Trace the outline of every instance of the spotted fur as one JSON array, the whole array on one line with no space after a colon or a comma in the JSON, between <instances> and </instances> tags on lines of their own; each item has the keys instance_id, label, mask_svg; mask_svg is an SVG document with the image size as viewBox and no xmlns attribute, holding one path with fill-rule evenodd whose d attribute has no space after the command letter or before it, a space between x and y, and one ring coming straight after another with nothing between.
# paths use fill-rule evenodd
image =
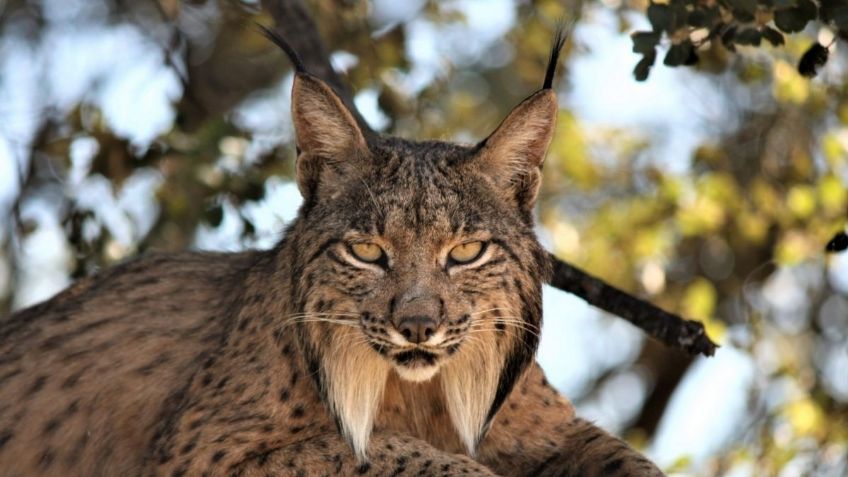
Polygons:
<instances>
[{"instance_id":1,"label":"spotted fur","mask_svg":"<svg viewBox=\"0 0 848 477\"><path fill-rule=\"evenodd\" d=\"M235 254L153 255L128 262L77 284L53 299L19 313L0 324L0 476L54 475L58 476L477 475L660 476L660 471L628 446L575 416L571 405L548 385L534 360L541 323L541 285L549 273L547 255L534 236L532 215L544 154L553 133L557 110L555 93L546 87L520 104L489 138L474 146L376 136L362 130L331 87L299 70L293 88L293 114L298 145L297 178L305 203L275 249ZM403 319L424 317L434 324L425 340L415 344L399 331ZM467 263L451 262L450 249L467 242L482 242L479 255ZM383 254L371 263L357 258L352 243L378 244Z\"/></svg>"}]
</instances>

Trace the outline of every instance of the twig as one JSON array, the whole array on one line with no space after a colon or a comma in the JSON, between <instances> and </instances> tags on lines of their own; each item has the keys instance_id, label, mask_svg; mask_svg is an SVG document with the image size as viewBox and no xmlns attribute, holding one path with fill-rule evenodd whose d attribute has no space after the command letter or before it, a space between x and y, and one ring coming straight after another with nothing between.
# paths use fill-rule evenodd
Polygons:
<instances>
[{"instance_id":1,"label":"twig","mask_svg":"<svg viewBox=\"0 0 848 477\"><path fill-rule=\"evenodd\" d=\"M627 320L653 337L670 346L681 349L691 354L713 355L718 346L706 335L703 323L684 319L680 316L669 313L647 302L637 298L559 259L551 254L550 258L553 265L553 274L549 285L578 296L594 306Z\"/></svg>"},{"instance_id":2,"label":"twig","mask_svg":"<svg viewBox=\"0 0 848 477\"><path fill-rule=\"evenodd\" d=\"M681 318L633 296L555 257L550 255L554 273L549 283L554 287L581 297L592 305L627 320L657 339L670 346L681 349L691 354L713 355L717 346L706 334L702 323ZM275 31L285 38L300 55L307 71L332 85L347 104L364 130L371 131L351 100L351 90L341 80L330 64L328 55L313 20L300 0L262 0L263 7L274 19L276 24Z\"/></svg>"}]
</instances>

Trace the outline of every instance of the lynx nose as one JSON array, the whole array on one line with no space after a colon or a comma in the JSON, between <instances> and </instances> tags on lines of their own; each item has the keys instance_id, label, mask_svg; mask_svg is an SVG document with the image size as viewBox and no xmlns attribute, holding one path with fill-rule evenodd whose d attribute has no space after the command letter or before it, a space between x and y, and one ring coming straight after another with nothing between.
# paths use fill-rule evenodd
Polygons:
<instances>
[{"instance_id":1,"label":"lynx nose","mask_svg":"<svg viewBox=\"0 0 848 477\"><path fill-rule=\"evenodd\" d=\"M409 316L401 318L397 325L397 329L404 338L411 343L418 344L422 343L429 339L435 332L437 327L436 321L432 317L419 315L417 316Z\"/></svg>"}]
</instances>

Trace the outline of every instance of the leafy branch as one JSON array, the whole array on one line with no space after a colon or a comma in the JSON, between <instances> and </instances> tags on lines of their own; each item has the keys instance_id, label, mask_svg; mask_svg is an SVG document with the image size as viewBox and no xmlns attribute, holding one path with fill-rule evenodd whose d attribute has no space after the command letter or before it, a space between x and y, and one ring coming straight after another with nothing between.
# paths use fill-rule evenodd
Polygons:
<instances>
[{"instance_id":1,"label":"leafy branch","mask_svg":"<svg viewBox=\"0 0 848 477\"><path fill-rule=\"evenodd\" d=\"M698 63L697 48L709 42L719 42L730 51L736 51L736 46L748 46L759 47L764 40L777 48L785 43L784 35L801 32L814 20L834 29L840 38L848 38L848 3L843 0L730 0L669 0L663 3L651 1L646 13L652 29L648 31L637 31L632 34L633 52L642 55L633 72L636 79L640 81L646 80L657 59L657 49L663 37L667 38L670 44L663 59L663 64L672 67L693 65ZM815 42L804 54L798 64L798 73L812 78L827 61L830 46Z\"/></svg>"}]
</instances>

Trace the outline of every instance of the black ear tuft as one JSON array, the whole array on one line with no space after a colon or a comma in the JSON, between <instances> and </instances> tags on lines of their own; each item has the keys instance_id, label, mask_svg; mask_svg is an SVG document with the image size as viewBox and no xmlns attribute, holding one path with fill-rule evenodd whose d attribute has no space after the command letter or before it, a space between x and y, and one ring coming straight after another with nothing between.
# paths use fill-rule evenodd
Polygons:
<instances>
[{"instance_id":1,"label":"black ear tuft","mask_svg":"<svg viewBox=\"0 0 848 477\"><path fill-rule=\"evenodd\" d=\"M574 22L570 22L567 26L565 21L561 20L557 28L551 50L543 87L543 89L551 89L555 75L561 51L568 38L569 33Z\"/></svg>"},{"instance_id":2,"label":"black ear tuft","mask_svg":"<svg viewBox=\"0 0 848 477\"><path fill-rule=\"evenodd\" d=\"M294 66L296 73L307 73L306 69L299 55L281 35L274 31L262 25L257 23L257 26L260 32L267 38L282 49Z\"/></svg>"}]
</instances>

